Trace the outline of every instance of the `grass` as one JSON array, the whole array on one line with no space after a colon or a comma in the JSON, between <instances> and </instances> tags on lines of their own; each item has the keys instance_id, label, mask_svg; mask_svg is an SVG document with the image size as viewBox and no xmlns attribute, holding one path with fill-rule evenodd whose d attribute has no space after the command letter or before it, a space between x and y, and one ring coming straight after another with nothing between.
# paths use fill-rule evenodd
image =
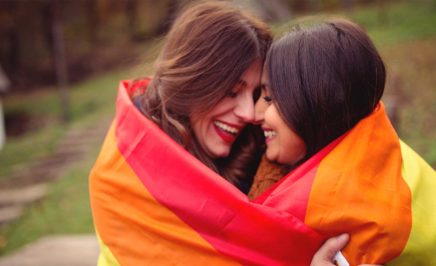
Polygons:
<instances>
[{"instance_id":1,"label":"grass","mask_svg":"<svg viewBox=\"0 0 436 266\"><path fill-rule=\"evenodd\" d=\"M428 1L417 4L400 3L389 6L385 23L381 26L377 7L373 6L357 9L347 15L364 26L380 51L386 63L389 72L386 93L389 96L393 95L398 98L400 119L399 132L402 138L434 167L436 166L436 142L434 125L436 124L435 110L436 58L436 30L430 25L436 25L435 8L433 2ZM8 97L4 103L6 112L26 111L35 116L43 117L43 127L19 138L9 139L4 149L0 154L0 179L5 178L14 166L24 164L51 152L66 131L71 127L76 127L97 121L100 117L113 114L116 91L118 80L137 76L149 70L149 64L134 72L123 70L107 73L71 87L71 113L72 123L68 126L62 126L58 118L61 110L57 98L57 92L50 90L39 91L25 96L19 95ZM23 217L9 225L0 227L0 255L5 254L44 235L62 233L92 233L93 229L88 197L88 174L99 148L95 147L94 151L83 161L72 167L61 177L51 185L49 194L45 199L30 206ZM289 25L274 25L276 33L285 30ZM46 119L55 120L47 123Z\"/></svg>"},{"instance_id":2,"label":"grass","mask_svg":"<svg viewBox=\"0 0 436 266\"><path fill-rule=\"evenodd\" d=\"M374 6L364 9L357 10L351 13L351 17L358 23L366 28L375 42L377 46L381 48L387 46L394 45L400 42L408 41L430 37L435 35L436 15L436 5L435 1L418 0L420 1L404 1L392 6L382 8Z\"/></svg>"},{"instance_id":3,"label":"grass","mask_svg":"<svg viewBox=\"0 0 436 266\"><path fill-rule=\"evenodd\" d=\"M380 6L375 4L367 6L363 8L356 8L348 12L334 10L329 12L305 14L300 16L297 15L290 23L278 24L272 26L274 32L279 35L291 30L293 25L303 22L308 22L331 17L342 17L349 18L365 28L378 48L384 48L402 42L435 36L436 14L436 1L432 0L420 0L416 1L397 1L396 4Z\"/></svg>"},{"instance_id":4,"label":"grass","mask_svg":"<svg viewBox=\"0 0 436 266\"><path fill-rule=\"evenodd\" d=\"M436 107L434 103L436 96L436 77L433 73L436 73L436 27L436 2L422 0L411 3L405 1L392 6L384 12L385 19L380 21L380 12L374 7L358 10L351 15L354 20L365 27L379 50L386 64L388 74L384 100L395 98L398 106L399 124L397 128L400 137L419 153L431 166L436 167L436 117L432 114L436 113Z\"/></svg>"},{"instance_id":5,"label":"grass","mask_svg":"<svg viewBox=\"0 0 436 266\"><path fill-rule=\"evenodd\" d=\"M397 98L399 109L399 122L398 129L399 135L427 161L431 166L436 167L436 132L435 128L436 122L436 107L434 103L436 98L436 90L435 86L436 82L436 49L436 36L424 39L399 43L382 50L382 54L387 64L389 72L386 93L388 96L393 95Z\"/></svg>"},{"instance_id":6,"label":"grass","mask_svg":"<svg viewBox=\"0 0 436 266\"><path fill-rule=\"evenodd\" d=\"M70 104L71 108L70 113L71 121L70 125L63 125L60 120L61 114L61 109L58 97L58 93L52 89L48 89L30 93L27 95L13 95L4 101L5 115L16 112L27 113L41 126L34 125L35 130L30 131L24 135L8 139L4 148L0 153L0 179L7 177L14 168L18 168L27 163L44 156L52 152L56 144L73 124L82 123L91 117L100 114L104 114L113 113L114 107L113 103L117 92L116 87L120 79L127 76L127 70L108 73L69 88Z\"/></svg>"},{"instance_id":7,"label":"grass","mask_svg":"<svg viewBox=\"0 0 436 266\"><path fill-rule=\"evenodd\" d=\"M40 158L49 154L53 151L55 145L59 140L66 130L62 127L55 127L51 128L46 128L32 134L29 134L20 138L8 139L6 144L0 155L0 179L5 178L15 169L19 168L37 158Z\"/></svg>"}]
</instances>

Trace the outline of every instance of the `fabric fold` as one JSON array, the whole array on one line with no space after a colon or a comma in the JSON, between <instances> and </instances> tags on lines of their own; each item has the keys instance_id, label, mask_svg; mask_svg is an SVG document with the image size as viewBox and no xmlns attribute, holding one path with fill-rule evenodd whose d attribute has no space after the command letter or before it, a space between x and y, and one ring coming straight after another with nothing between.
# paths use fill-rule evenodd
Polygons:
<instances>
[{"instance_id":1,"label":"fabric fold","mask_svg":"<svg viewBox=\"0 0 436 266\"><path fill-rule=\"evenodd\" d=\"M171 139L136 109L130 98L130 82L121 82L119 89L116 115L99 156L90 176L90 196L95 227L105 251L100 256L113 256L99 261L115 261L120 265L174 264L181 265L309 265L313 255L327 238L344 232L351 233L351 241L343 253L352 265L359 263L384 263L401 256L413 239L415 220L412 205L413 192L403 177L404 171L400 142L390 125L382 106L345 135L333 142L307 162L286 176L277 184L253 201L224 179L204 165ZM426 177L435 177L432 168L424 173Z\"/></svg>"}]
</instances>

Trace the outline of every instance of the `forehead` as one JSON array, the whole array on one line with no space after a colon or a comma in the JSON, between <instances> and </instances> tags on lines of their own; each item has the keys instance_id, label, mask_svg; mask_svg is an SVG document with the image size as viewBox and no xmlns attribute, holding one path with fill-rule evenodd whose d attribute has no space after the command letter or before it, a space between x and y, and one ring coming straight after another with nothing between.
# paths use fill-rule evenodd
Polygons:
<instances>
[{"instance_id":1,"label":"forehead","mask_svg":"<svg viewBox=\"0 0 436 266\"><path fill-rule=\"evenodd\" d=\"M261 76L262 89L264 90L268 90L270 89L270 85L268 73L267 73L266 69L263 69Z\"/></svg>"},{"instance_id":2,"label":"forehead","mask_svg":"<svg viewBox=\"0 0 436 266\"><path fill-rule=\"evenodd\" d=\"M250 65L245 71L240 78L238 83L241 85L248 87L254 87L258 85L260 81L261 77L262 66L260 60L254 60Z\"/></svg>"}]
</instances>

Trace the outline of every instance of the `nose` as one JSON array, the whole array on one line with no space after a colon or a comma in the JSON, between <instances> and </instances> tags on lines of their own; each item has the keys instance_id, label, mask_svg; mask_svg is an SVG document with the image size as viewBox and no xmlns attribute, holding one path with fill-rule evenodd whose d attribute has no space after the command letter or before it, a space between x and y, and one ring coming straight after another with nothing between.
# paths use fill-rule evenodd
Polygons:
<instances>
[{"instance_id":1,"label":"nose","mask_svg":"<svg viewBox=\"0 0 436 266\"><path fill-rule=\"evenodd\" d=\"M256 103L254 108L255 108L254 120L253 123L256 124L262 124L264 120L264 118L265 112L268 106L266 102L261 99L259 99Z\"/></svg>"},{"instance_id":2,"label":"nose","mask_svg":"<svg viewBox=\"0 0 436 266\"><path fill-rule=\"evenodd\" d=\"M265 94L263 90L261 96L256 103L254 108L255 110L254 120L253 123L259 125L263 123L266 110L268 107L268 103L264 100L263 99L264 94Z\"/></svg>"},{"instance_id":3,"label":"nose","mask_svg":"<svg viewBox=\"0 0 436 266\"><path fill-rule=\"evenodd\" d=\"M247 123L253 123L254 119L254 102L252 97L250 93L246 95L241 95L238 100L236 105L234 109L234 112L237 117L243 121Z\"/></svg>"}]
</instances>

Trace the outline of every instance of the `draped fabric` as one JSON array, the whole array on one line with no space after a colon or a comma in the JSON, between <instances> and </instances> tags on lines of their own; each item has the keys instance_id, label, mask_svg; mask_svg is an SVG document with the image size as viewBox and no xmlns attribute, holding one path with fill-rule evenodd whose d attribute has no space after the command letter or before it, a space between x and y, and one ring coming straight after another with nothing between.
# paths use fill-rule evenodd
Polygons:
<instances>
[{"instance_id":1,"label":"draped fabric","mask_svg":"<svg viewBox=\"0 0 436 266\"><path fill-rule=\"evenodd\" d=\"M130 99L129 82L121 82L119 90L116 115L90 176L90 195L94 221L101 248L100 265L309 265L314 253L328 237L345 232L351 233L351 242L343 252L352 266L358 262L383 263L408 254L412 257L420 252L425 245L434 244L435 216L432 212L435 203L426 204L434 195L422 197L416 195L412 187L427 190L435 186L434 171L422 161L417 164L406 165L402 160L404 149L412 162L418 157L398 140L386 117L382 106L372 115L360 123L346 135L332 143L300 167L286 176L276 185L252 201L231 184L204 165L176 143L139 112ZM430 223L417 229L416 225L423 216L428 216ZM416 207L413 202L416 196L424 202ZM434 233L423 240L420 236L422 232ZM420 182L423 176L430 177L428 184ZM411 178L402 178L406 172Z\"/></svg>"}]
</instances>

